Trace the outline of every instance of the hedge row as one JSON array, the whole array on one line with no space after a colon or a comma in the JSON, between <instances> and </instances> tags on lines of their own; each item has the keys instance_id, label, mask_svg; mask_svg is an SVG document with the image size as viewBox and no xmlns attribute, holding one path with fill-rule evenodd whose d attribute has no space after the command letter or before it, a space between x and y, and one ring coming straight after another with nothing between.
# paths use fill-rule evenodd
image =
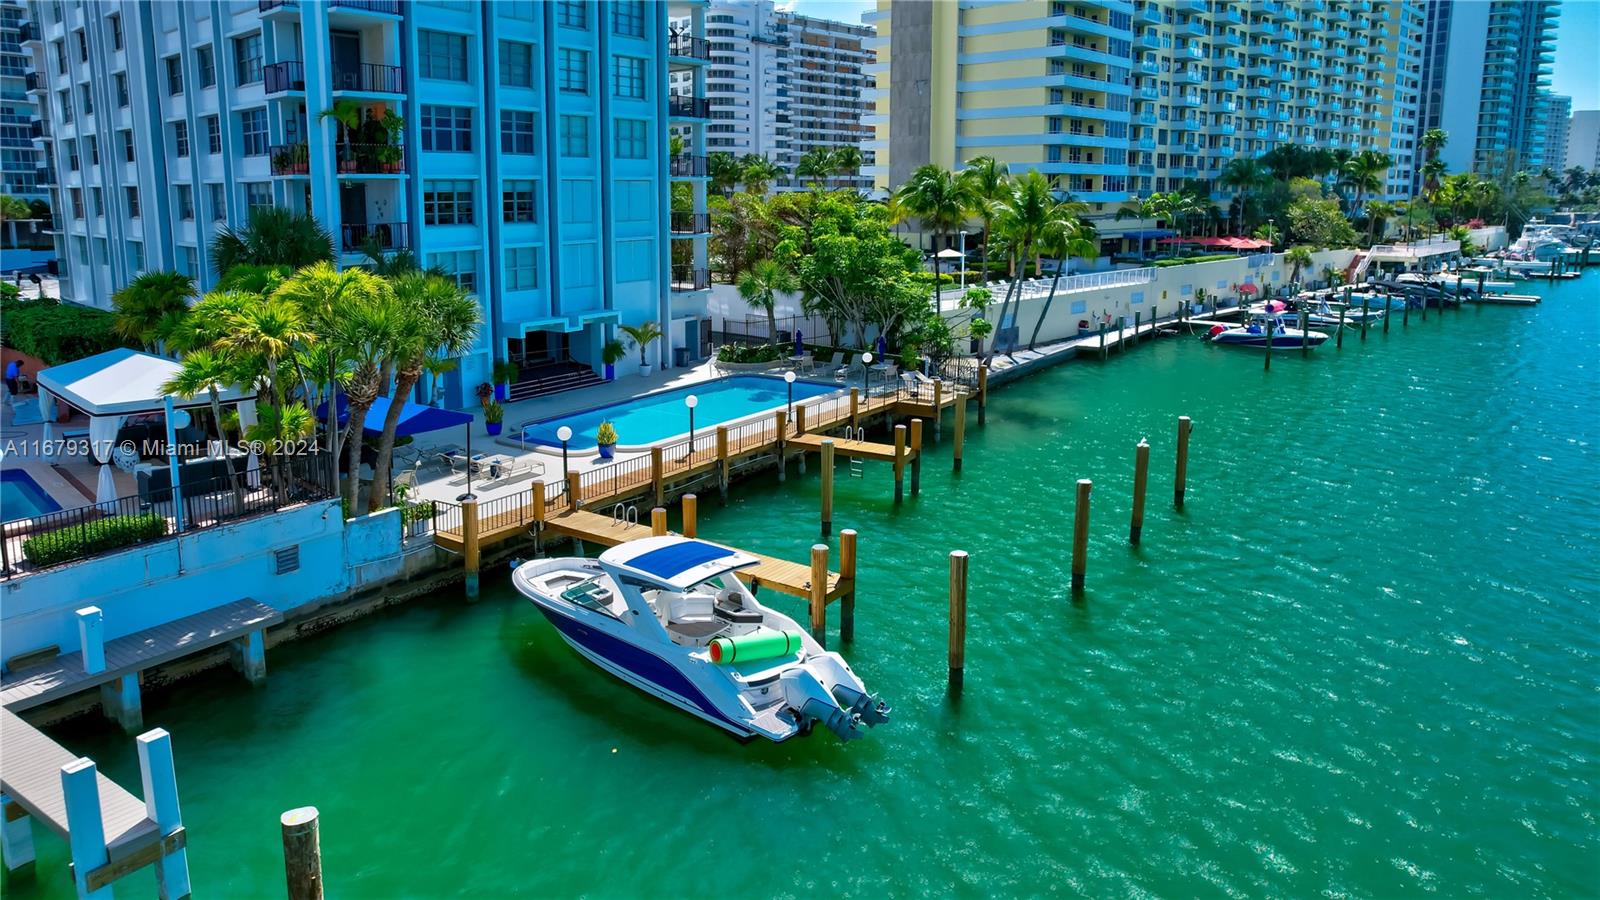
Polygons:
<instances>
[{"instance_id":1,"label":"hedge row","mask_svg":"<svg viewBox=\"0 0 1600 900\"><path fill-rule=\"evenodd\" d=\"M76 559L94 556L112 550L161 537L167 534L168 524L165 517L152 513L134 515L112 516L67 527L24 539L23 551L28 561L37 566L45 567Z\"/></svg>"},{"instance_id":2,"label":"hedge row","mask_svg":"<svg viewBox=\"0 0 1600 900\"><path fill-rule=\"evenodd\" d=\"M107 311L50 300L27 300L5 297L0 299L0 341L6 346L40 359L50 366L65 363L129 344L113 332L114 315Z\"/></svg>"},{"instance_id":3,"label":"hedge row","mask_svg":"<svg viewBox=\"0 0 1600 900\"><path fill-rule=\"evenodd\" d=\"M1235 253L1216 253L1191 256L1182 258L1149 260L1147 264L1154 267L1166 267L1186 265L1194 263L1243 258Z\"/></svg>"}]
</instances>

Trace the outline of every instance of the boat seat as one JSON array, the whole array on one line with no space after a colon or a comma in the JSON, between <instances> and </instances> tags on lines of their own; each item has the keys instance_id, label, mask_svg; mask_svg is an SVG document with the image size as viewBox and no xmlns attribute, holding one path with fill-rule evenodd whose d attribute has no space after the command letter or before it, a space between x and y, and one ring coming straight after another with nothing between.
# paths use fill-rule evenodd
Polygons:
<instances>
[{"instance_id":1,"label":"boat seat","mask_svg":"<svg viewBox=\"0 0 1600 900\"><path fill-rule=\"evenodd\" d=\"M662 594L659 601L664 603L667 611L666 618L669 624L710 622L715 618L713 597L702 595Z\"/></svg>"}]
</instances>

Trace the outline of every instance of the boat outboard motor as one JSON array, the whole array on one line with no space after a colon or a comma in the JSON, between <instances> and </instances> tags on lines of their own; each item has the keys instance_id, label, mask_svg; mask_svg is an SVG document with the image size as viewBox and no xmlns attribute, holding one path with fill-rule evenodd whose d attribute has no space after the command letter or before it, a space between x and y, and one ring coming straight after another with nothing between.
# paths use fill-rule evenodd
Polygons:
<instances>
[{"instance_id":1,"label":"boat outboard motor","mask_svg":"<svg viewBox=\"0 0 1600 900\"><path fill-rule=\"evenodd\" d=\"M891 709L889 705L875 695L860 691L843 684L836 684L831 693L841 707L850 709L858 715L863 723L870 726L886 723L889 719Z\"/></svg>"},{"instance_id":2,"label":"boat outboard motor","mask_svg":"<svg viewBox=\"0 0 1600 900\"><path fill-rule=\"evenodd\" d=\"M802 668L791 668L781 675L780 684L784 692L785 702L803 717L819 721L843 741L848 741L864 734L861 724L861 716L841 708L837 702L810 671Z\"/></svg>"}]
</instances>

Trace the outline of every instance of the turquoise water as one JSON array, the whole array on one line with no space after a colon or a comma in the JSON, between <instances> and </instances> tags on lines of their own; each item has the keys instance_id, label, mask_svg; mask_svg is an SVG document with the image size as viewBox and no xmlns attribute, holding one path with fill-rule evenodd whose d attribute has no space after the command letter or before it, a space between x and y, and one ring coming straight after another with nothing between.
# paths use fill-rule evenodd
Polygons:
<instances>
[{"instance_id":1,"label":"turquoise water","mask_svg":"<svg viewBox=\"0 0 1600 900\"><path fill-rule=\"evenodd\" d=\"M596 444L596 433L602 421L612 421L622 445L646 445L689 432L689 412L684 402L691 394L698 398L693 420L696 429L713 429L718 425L758 413L783 407L789 399L788 385L781 378L756 375L737 375L687 387L658 392L628 401L528 424L523 429L528 442L560 447L557 431L564 425L572 429L571 449L592 451ZM837 385L800 380L793 384L793 401L798 402L834 393L840 389Z\"/></svg>"},{"instance_id":2,"label":"turquoise water","mask_svg":"<svg viewBox=\"0 0 1600 900\"><path fill-rule=\"evenodd\" d=\"M25 472L18 470L0 471L0 521L8 522L33 517L60 510L60 506Z\"/></svg>"},{"instance_id":3,"label":"turquoise water","mask_svg":"<svg viewBox=\"0 0 1600 900\"><path fill-rule=\"evenodd\" d=\"M846 747L827 737L743 746L597 672L571 652L500 572L486 574L484 600L469 607L455 589L268 652L269 683L254 690L222 671L146 697L147 723L172 730L197 896L282 896L278 814L296 805L318 805L330 897L731 895L735 896L1056 894L1069 896L1592 897L1596 893L1600 633L1600 273L1576 283L1532 287L1549 298L1539 309L1467 308L1312 351L1276 354L1267 373L1260 353L1176 339L1141 345L1107 362L1077 361L996 392L987 428L970 427L965 472L949 473L950 438L929 448L921 496L894 507L888 465L837 478L836 525L861 531L861 584L852 666L895 706L895 720ZM808 475L740 483L727 506L701 501L703 535L800 560L816 535L818 478L814 460ZM955 698L945 688L947 551L972 552L966 690ZM51 732L128 786L139 783L133 741L87 718ZM1076 599L1066 590L1074 479L1094 478L1088 591ZM1134 442L1152 442L1150 497L1142 548L1126 545ZM1188 505L1180 515L1170 507L1174 421L1194 417ZM62 842L40 835L40 881L8 897L68 897ZM149 874L129 878L118 896L149 896ZM804 618L798 600L772 602Z\"/></svg>"}]
</instances>

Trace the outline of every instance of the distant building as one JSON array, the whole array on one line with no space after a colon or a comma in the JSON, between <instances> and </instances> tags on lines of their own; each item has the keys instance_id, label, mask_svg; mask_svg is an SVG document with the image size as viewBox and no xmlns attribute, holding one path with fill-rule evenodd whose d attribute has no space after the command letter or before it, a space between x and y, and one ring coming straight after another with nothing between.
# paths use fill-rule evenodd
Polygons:
<instances>
[{"instance_id":1,"label":"distant building","mask_svg":"<svg viewBox=\"0 0 1600 900\"><path fill-rule=\"evenodd\" d=\"M1580 167L1592 173L1600 167L1600 110L1584 110L1574 112L1569 123L1565 162L1567 167Z\"/></svg>"},{"instance_id":2,"label":"distant building","mask_svg":"<svg viewBox=\"0 0 1600 900\"><path fill-rule=\"evenodd\" d=\"M26 200L48 200L48 192L37 176L41 165L36 146L42 146L44 130L35 101L38 76L33 72L31 59L22 48L27 6L19 0L0 0L0 193Z\"/></svg>"},{"instance_id":3,"label":"distant building","mask_svg":"<svg viewBox=\"0 0 1600 900\"><path fill-rule=\"evenodd\" d=\"M1546 158L1543 165L1559 174L1567 167L1567 149L1572 111L1572 98L1566 96L1550 94L1546 99L1547 116L1546 133Z\"/></svg>"}]
</instances>

